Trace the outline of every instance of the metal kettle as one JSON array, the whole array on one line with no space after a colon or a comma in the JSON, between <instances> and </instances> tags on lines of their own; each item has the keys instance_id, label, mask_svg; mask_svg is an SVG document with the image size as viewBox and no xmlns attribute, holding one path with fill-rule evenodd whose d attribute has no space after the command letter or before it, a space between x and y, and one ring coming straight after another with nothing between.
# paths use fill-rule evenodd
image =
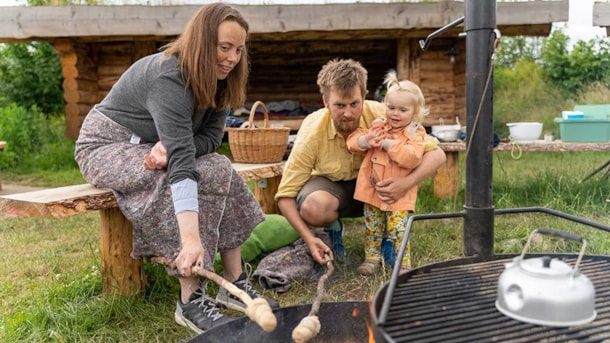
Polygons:
<instances>
[{"instance_id":1,"label":"metal kettle","mask_svg":"<svg viewBox=\"0 0 610 343\"><path fill-rule=\"evenodd\" d=\"M532 232L521 254L505 265L505 269L498 280L497 299L495 303L497 309L507 316L520 321L540 325L560 327L580 325L593 321L596 317L595 304L595 291L592 282L578 268L582 259L587 243L585 239L573 234L543 228L539 228ZM582 247L573 269L567 262L548 256L524 259L533 237L537 233L546 234L580 242Z\"/></svg>"}]
</instances>

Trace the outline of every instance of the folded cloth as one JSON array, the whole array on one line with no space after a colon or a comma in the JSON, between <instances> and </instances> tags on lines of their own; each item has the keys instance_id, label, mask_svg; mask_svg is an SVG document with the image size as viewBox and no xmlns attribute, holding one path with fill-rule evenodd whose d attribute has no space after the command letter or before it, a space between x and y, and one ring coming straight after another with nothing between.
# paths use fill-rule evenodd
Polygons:
<instances>
[{"instance_id":1,"label":"folded cloth","mask_svg":"<svg viewBox=\"0 0 610 343\"><path fill-rule=\"evenodd\" d=\"M257 279L261 287L265 289L272 289L279 293L287 292L291 288L293 281L299 281L314 282L319 278L320 273L311 255L308 247L302 239L298 239L292 244L269 254L262 259L253 274L253 278ZM326 233L315 233L315 235L323 240L329 246L330 240Z\"/></svg>"}]
</instances>

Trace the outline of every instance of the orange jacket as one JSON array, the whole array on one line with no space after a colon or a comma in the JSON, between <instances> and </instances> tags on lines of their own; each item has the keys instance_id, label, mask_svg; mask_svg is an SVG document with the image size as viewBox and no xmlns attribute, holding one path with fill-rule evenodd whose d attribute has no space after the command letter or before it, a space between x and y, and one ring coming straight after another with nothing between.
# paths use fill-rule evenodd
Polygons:
<instances>
[{"instance_id":1,"label":"orange jacket","mask_svg":"<svg viewBox=\"0 0 610 343\"><path fill-rule=\"evenodd\" d=\"M354 198L379 208L384 211L414 211L417 194L417 186L411 187L404 196L394 203L388 204L379 198L374 186L376 182L392 177L399 177L408 175L421 163L425 148L426 131L422 126L415 124L409 125L407 128L394 132L386 122L384 129L388 138L394 141L388 152L382 148L367 149L359 146L359 137L368 133L368 129L360 128L348 137L347 144L349 151L356 154L367 153L361 165L358 176Z\"/></svg>"}]
</instances>

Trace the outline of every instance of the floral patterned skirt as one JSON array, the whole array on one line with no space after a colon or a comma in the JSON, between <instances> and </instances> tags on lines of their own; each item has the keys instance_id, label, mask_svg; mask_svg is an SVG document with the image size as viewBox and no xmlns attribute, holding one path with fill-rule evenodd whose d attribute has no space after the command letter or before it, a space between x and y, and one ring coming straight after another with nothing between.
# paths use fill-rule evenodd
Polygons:
<instances>
[{"instance_id":1,"label":"floral patterned skirt","mask_svg":"<svg viewBox=\"0 0 610 343\"><path fill-rule=\"evenodd\" d=\"M144 155L150 152L153 144L130 144L131 130L111 120L93 108L85 119L76 143L75 158L85 179L94 186L112 190L117 200L119 208L133 226L133 244L132 257L164 257L172 259L179 253L181 246L179 231L166 170L148 170L143 167ZM198 183L199 218L200 234L205 252L205 268L212 271L215 252L232 249L240 246L249 236L254 227L265 219L259 204L245 183L233 168L228 158L215 152L196 158L196 166L200 176Z\"/></svg>"}]
</instances>

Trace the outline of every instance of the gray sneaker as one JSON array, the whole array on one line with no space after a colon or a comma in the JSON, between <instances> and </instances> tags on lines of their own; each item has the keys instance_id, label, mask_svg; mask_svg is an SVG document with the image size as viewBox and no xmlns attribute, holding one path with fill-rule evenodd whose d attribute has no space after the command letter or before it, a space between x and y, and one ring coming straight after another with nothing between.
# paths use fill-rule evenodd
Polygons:
<instances>
[{"instance_id":1,"label":"gray sneaker","mask_svg":"<svg viewBox=\"0 0 610 343\"><path fill-rule=\"evenodd\" d=\"M216 299L217 305L222 306L245 313L247 305L237 297L233 295L223 287L220 287ZM271 309L275 309L279 308L279 304L274 300L264 296L257 291L251 284L247 275L244 271L237 280L233 284L238 288L246 292L252 299L261 298L265 299L270 305Z\"/></svg>"},{"instance_id":2,"label":"gray sneaker","mask_svg":"<svg viewBox=\"0 0 610 343\"><path fill-rule=\"evenodd\" d=\"M184 304L179 300L178 300L175 313L175 320L179 325L187 327L199 334L216 326L224 324L234 319L223 315L215 304L214 300L207 295L204 289L199 289L190 296L188 303Z\"/></svg>"}]
</instances>

